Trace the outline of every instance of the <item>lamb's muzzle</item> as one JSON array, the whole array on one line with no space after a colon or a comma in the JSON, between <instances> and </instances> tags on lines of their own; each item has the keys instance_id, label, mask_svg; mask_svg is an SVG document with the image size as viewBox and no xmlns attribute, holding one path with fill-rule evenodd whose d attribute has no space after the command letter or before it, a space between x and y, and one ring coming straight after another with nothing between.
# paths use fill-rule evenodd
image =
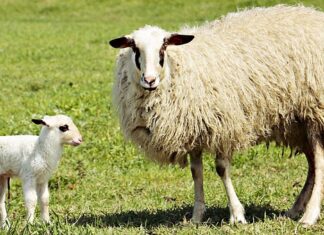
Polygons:
<instances>
[{"instance_id":1,"label":"lamb's muzzle","mask_svg":"<svg viewBox=\"0 0 324 235\"><path fill-rule=\"evenodd\" d=\"M83 141L81 136L79 137L77 137L72 140L72 144L73 146L77 146L81 144Z\"/></svg>"}]
</instances>

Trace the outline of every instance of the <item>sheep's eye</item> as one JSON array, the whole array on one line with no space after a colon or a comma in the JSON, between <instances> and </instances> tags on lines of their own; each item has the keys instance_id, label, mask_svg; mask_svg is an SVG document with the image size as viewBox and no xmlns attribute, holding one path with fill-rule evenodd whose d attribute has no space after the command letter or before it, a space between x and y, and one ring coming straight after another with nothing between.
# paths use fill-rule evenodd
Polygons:
<instances>
[{"instance_id":1,"label":"sheep's eye","mask_svg":"<svg viewBox=\"0 0 324 235\"><path fill-rule=\"evenodd\" d=\"M69 126L67 125L62 125L64 126L60 126L59 129L60 131L65 132L68 130L69 130Z\"/></svg>"}]
</instances>

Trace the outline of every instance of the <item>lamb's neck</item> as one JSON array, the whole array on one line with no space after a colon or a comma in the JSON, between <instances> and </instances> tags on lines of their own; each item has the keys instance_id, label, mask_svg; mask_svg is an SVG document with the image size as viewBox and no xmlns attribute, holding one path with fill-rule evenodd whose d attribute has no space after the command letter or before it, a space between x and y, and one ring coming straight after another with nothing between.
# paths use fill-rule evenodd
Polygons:
<instances>
[{"instance_id":1,"label":"lamb's neck","mask_svg":"<svg viewBox=\"0 0 324 235\"><path fill-rule=\"evenodd\" d=\"M63 149L63 146L56 135L53 135L49 132L45 133L41 133L41 134L37 141L35 150L36 154L35 156L41 157L46 163L48 167L52 170L56 168L61 157Z\"/></svg>"}]
</instances>

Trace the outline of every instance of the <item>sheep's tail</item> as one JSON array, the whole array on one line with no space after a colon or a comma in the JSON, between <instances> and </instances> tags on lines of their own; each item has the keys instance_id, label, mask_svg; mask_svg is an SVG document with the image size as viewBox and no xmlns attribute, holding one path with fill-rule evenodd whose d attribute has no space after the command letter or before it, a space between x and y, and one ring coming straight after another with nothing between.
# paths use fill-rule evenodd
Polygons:
<instances>
[{"instance_id":1,"label":"sheep's tail","mask_svg":"<svg viewBox=\"0 0 324 235\"><path fill-rule=\"evenodd\" d=\"M10 177L8 177L7 180L8 194L8 207L9 205L9 201L11 197L10 192Z\"/></svg>"}]
</instances>

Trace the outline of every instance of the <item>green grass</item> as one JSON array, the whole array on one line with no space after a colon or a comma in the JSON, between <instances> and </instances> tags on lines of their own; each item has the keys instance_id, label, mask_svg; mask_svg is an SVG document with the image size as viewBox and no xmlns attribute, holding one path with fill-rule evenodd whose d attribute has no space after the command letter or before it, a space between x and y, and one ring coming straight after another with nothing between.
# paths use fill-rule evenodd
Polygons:
<instances>
[{"instance_id":1,"label":"green grass","mask_svg":"<svg viewBox=\"0 0 324 235\"><path fill-rule=\"evenodd\" d=\"M295 221L280 217L281 213L289 208L300 191L306 177L307 165L304 156L290 157L287 149L282 156L281 149L273 146L267 151L264 146L258 146L243 153L237 154L233 162L232 179L240 199L245 206L249 224L233 226L228 224L229 213L225 191L220 180L215 174L212 156L206 155L204 161L206 201L208 207L205 222L198 227L190 223L193 201L193 182L188 168L182 169L178 167L161 167L145 159L141 153L124 140L120 132L116 115L111 104L111 89L113 81L114 63L117 51L106 44L110 39L128 33L137 28L146 24L156 24L168 30L175 30L184 24L195 25L215 18L240 8L255 6L268 6L280 3L297 3L297 1L256 0L216 1L212 0L206 1L193 0L141 1L112 0L108 1L72 0L65 1L47 0L1 0L0 8L0 135L6 135L38 133L40 128L30 122L31 118L40 117L45 114L65 113L72 116L84 137L84 144L77 148L66 147L60 166L50 181L51 197L50 205L52 225L45 225L39 219L32 226L25 226L24 220L25 212L20 181L14 180L12 184L9 215L12 225L10 229L0 231L0 233L45 234L261 234L316 234L324 230L324 218L311 228L304 229ZM302 3L324 9L324 0L307 0Z\"/></svg>"}]
</instances>

